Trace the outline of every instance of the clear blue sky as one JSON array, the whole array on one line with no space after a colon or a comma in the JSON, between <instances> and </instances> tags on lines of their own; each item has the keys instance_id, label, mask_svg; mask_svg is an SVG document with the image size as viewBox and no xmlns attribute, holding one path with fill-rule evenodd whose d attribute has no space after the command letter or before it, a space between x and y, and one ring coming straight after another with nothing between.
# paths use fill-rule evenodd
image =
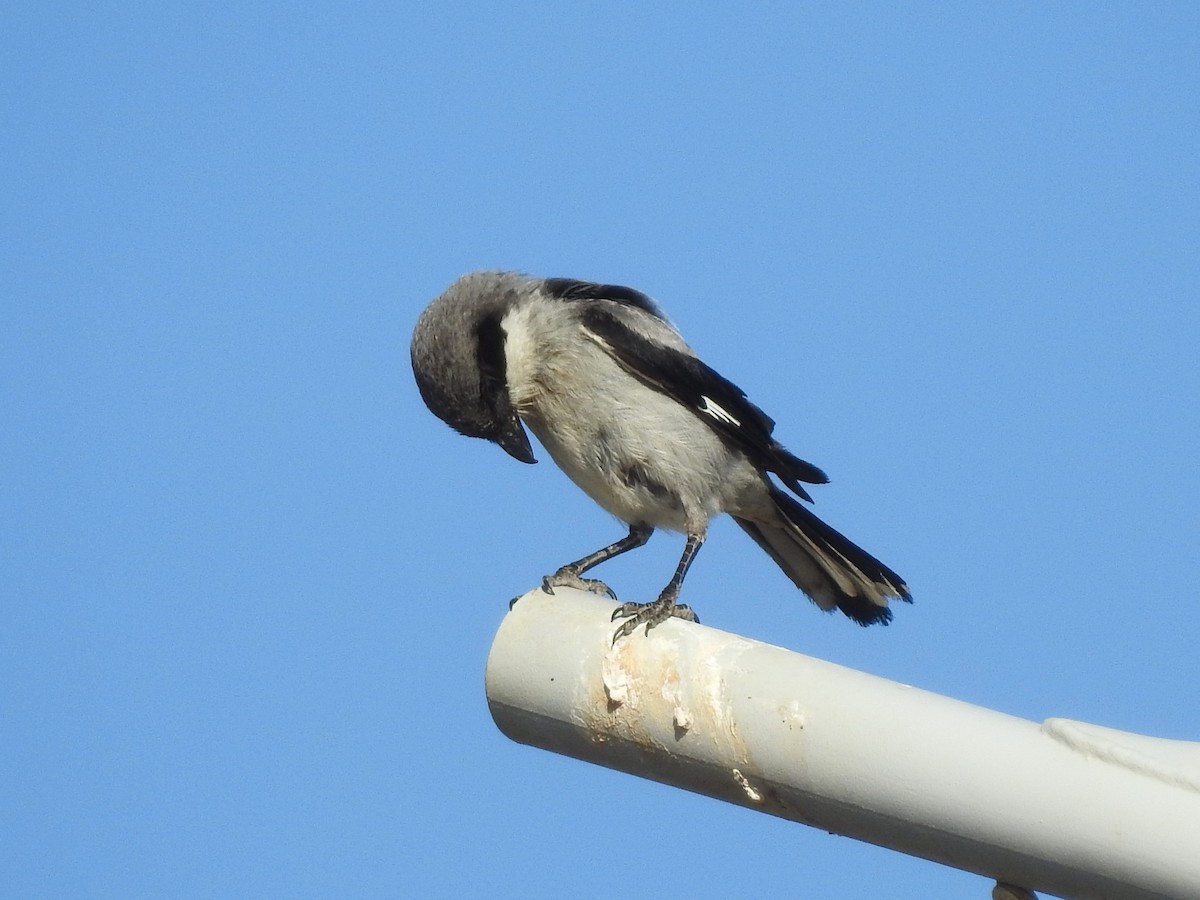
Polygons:
<instances>
[{"instance_id":1,"label":"clear blue sky","mask_svg":"<svg viewBox=\"0 0 1200 900\"><path fill-rule=\"evenodd\" d=\"M554 568L624 532L548 463L522 467L493 446L456 436L422 407L408 367L408 336L421 308L465 270L503 268L632 284L660 299L695 348L778 420L781 440L831 473L816 510L902 573L917 600L885 630L818 613L728 519L714 526L685 591L706 623L1031 719L1062 715L1162 736L1200 739L1197 693L1200 397L1200 7L1190 4L843 5L547 4L20 4L9 7L1 37L0 500L0 894L16 897L620 896L986 897L979 878L511 743L492 726L482 691L483 663L508 601ZM681 539L662 535L603 572L625 596L650 598L673 569Z\"/></svg>"}]
</instances>

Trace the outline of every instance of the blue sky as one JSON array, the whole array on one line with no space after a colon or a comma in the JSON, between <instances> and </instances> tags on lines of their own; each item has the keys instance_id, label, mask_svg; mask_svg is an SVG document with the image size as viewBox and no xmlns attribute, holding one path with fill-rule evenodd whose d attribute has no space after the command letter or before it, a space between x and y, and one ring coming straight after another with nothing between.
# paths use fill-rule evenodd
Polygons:
<instances>
[{"instance_id":1,"label":"blue sky","mask_svg":"<svg viewBox=\"0 0 1200 900\"><path fill-rule=\"evenodd\" d=\"M818 613L728 519L714 525L684 592L705 623L1035 720L1061 715L1166 737L1200 739L1196 688L1200 331L1200 9L1190 4L814 5L569 4L16 5L0 37L3 191L0 207L0 457L5 527L0 535L0 886L21 897L435 896L987 896L980 878L510 743L491 724L482 689L483 662L508 602L552 569L624 533L547 462L522 467L493 446L456 436L422 407L408 367L408 335L422 307L463 271L502 268L631 284L658 298L696 349L779 421L778 437L833 478L815 492L818 512L904 575L917 601L884 630ZM625 597L652 597L672 571L682 540L663 535L601 572Z\"/></svg>"}]
</instances>

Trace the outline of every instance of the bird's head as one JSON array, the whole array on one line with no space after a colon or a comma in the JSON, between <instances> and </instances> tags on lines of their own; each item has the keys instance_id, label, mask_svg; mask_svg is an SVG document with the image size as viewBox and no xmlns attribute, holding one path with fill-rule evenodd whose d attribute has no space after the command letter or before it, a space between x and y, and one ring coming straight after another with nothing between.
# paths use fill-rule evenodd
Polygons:
<instances>
[{"instance_id":1,"label":"bird's head","mask_svg":"<svg viewBox=\"0 0 1200 900\"><path fill-rule=\"evenodd\" d=\"M421 395L429 410L461 434L493 441L515 458L526 463L535 463L529 439L513 407L506 378L505 334L501 324L504 315L530 288L534 280L514 273L483 272L462 276L426 308L417 321L410 348L413 371Z\"/></svg>"}]
</instances>

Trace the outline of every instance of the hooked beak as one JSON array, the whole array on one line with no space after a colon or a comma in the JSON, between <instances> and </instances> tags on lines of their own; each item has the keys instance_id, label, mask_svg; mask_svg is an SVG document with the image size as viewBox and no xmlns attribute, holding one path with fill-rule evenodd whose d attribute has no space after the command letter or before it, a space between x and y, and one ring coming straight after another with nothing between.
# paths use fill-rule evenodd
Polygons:
<instances>
[{"instance_id":1,"label":"hooked beak","mask_svg":"<svg viewBox=\"0 0 1200 900\"><path fill-rule=\"evenodd\" d=\"M530 464L536 463L528 437L519 419L514 414L505 421L491 439L514 458L522 462Z\"/></svg>"}]
</instances>

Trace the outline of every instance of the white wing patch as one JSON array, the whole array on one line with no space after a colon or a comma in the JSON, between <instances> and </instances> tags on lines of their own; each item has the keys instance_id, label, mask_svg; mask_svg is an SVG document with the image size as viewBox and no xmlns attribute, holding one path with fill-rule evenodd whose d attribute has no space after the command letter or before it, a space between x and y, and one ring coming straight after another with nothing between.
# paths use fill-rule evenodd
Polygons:
<instances>
[{"instance_id":1,"label":"white wing patch","mask_svg":"<svg viewBox=\"0 0 1200 900\"><path fill-rule=\"evenodd\" d=\"M740 427L742 423L735 417L706 395L702 395L700 407L701 411L717 420Z\"/></svg>"}]
</instances>

